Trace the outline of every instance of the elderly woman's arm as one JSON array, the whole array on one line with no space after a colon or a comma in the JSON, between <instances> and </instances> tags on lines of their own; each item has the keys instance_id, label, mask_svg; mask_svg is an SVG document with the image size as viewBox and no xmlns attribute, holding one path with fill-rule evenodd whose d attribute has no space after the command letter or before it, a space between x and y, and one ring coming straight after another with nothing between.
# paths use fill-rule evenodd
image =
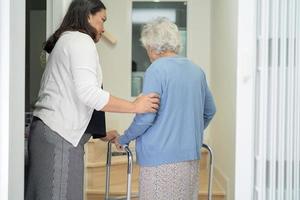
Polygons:
<instances>
[{"instance_id":1,"label":"elderly woman's arm","mask_svg":"<svg viewBox=\"0 0 300 200\"><path fill-rule=\"evenodd\" d=\"M135 139L146 132L148 128L150 128L153 124L155 120L156 114L154 113L148 113L144 114L137 114L133 121L129 127L124 133L123 135L119 137L119 144L123 145L125 144L129 144L129 142Z\"/></svg>"},{"instance_id":2,"label":"elderly woman's arm","mask_svg":"<svg viewBox=\"0 0 300 200\"><path fill-rule=\"evenodd\" d=\"M158 113L147 113L143 114L137 114L134 119L131 125L130 126L119 139L119 143L123 145L128 143L133 140L145 133L155 122L156 117ZM143 94L155 93L159 95L161 95L162 94L161 79L158 72L155 68L150 66L147 70L144 77L143 88Z\"/></svg>"},{"instance_id":3,"label":"elderly woman's arm","mask_svg":"<svg viewBox=\"0 0 300 200\"><path fill-rule=\"evenodd\" d=\"M215 114L216 113L216 109L213 97L207 85L206 86L205 100L204 107L204 112L203 116L204 120L204 129L206 128L211 120Z\"/></svg>"}]
</instances>

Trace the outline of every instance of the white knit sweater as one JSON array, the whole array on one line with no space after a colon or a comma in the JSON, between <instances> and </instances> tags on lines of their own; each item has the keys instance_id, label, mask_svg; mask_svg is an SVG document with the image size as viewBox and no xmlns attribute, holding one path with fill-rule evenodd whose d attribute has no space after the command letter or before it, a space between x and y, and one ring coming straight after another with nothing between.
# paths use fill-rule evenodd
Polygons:
<instances>
[{"instance_id":1,"label":"white knit sweater","mask_svg":"<svg viewBox=\"0 0 300 200\"><path fill-rule=\"evenodd\" d=\"M94 109L100 110L109 102L109 93L101 89L102 79L102 73L95 43L89 35L79 32L69 31L62 34L51 53L49 57L47 65L41 81L41 85L37 101L35 105L34 116L38 117L51 129L60 135L75 146L77 145L87 127L92 115Z\"/></svg>"}]
</instances>

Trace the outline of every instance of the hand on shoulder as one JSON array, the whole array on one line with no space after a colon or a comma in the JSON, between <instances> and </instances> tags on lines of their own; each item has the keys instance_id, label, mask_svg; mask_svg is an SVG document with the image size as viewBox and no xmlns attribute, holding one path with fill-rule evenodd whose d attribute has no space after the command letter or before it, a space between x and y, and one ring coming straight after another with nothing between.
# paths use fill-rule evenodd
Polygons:
<instances>
[{"instance_id":1,"label":"hand on shoulder","mask_svg":"<svg viewBox=\"0 0 300 200\"><path fill-rule=\"evenodd\" d=\"M140 113L155 112L159 109L160 100L160 96L156 93L150 93L146 95L141 95L137 97L133 103L134 103L135 107L136 113Z\"/></svg>"}]
</instances>

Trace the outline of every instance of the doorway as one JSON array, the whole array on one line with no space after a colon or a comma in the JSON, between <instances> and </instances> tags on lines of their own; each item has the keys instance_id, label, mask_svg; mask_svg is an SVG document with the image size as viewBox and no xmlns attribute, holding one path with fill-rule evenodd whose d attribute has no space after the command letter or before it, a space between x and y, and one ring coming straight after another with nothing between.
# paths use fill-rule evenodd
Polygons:
<instances>
[{"instance_id":1,"label":"doorway","mask_svg":"<svg viewBox=\"0 0 300 200\"><path fill-rule=\"evenodd\" d=\"M25 47L26 51L25 54L25 132L24 148L25 160L25 186L26 188L27 167L28 157L28 153L27 149L30 124L32 119L32 113L34 104L38 95L40 85L40 81L45 68L46 60L46 54L43 50L43 45L46 40L46 0L26 0L26 38Z\"/></svg>"}]
</instances>

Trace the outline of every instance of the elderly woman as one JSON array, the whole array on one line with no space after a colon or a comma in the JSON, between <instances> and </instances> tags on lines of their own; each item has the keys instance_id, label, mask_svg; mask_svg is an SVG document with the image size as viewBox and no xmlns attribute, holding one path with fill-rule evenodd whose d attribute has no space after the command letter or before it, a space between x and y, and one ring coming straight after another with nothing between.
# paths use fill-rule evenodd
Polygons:
<instances>
[{"instance_id":1,"label":"elderly woman","mask_svg":"<svg viewBox=\"0 0 300 200\"><path fill-rule=\"evenodd\" d=\"M150 65L145 74L143 92L145 94L152 92L158 93L161 99L160 108L157 113L137 114L132 123L122 136L116 139L117 149L135 139L136 139L136 146L137 160L140 166L139 191L139 195L141 200L147 199L152 200L167 200L182 199L189 200L198 199L199 181L199 162L204 130L208 125L215 113L215 105L210 91L207 85L205 75L201 68L186 58L177 55L180 48L180 42L178 29L176 25L165 18L158 18L145 25L142 30L141 41L146 50L152 64Z\"/></svg>"}]
</instances>

